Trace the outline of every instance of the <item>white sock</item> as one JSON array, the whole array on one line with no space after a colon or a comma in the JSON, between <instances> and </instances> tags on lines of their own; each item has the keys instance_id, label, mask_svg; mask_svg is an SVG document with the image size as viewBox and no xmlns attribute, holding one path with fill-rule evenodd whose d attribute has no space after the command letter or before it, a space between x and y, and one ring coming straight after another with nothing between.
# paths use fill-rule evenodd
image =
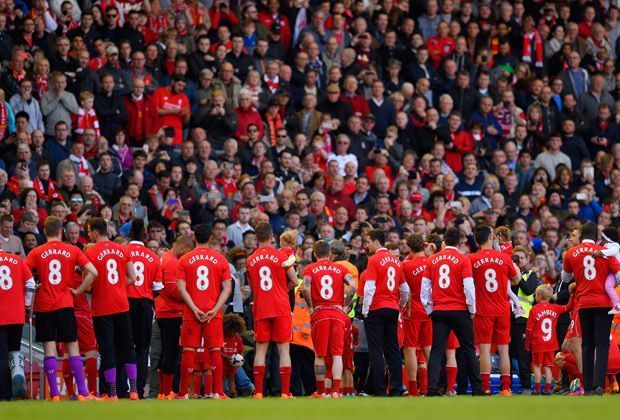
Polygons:
<instances>
[{"instance_id":1,"label":"white sock","mask_svg":"<svg viewBox=\"0 0 620 420\"><path fill-rule=\"evenodd\" d=\"M11 372L11 378L15 378L17 376L25 376L25 363L24 358L21 352L9 352L9 364Z\"/></svg>"}]
</instances>

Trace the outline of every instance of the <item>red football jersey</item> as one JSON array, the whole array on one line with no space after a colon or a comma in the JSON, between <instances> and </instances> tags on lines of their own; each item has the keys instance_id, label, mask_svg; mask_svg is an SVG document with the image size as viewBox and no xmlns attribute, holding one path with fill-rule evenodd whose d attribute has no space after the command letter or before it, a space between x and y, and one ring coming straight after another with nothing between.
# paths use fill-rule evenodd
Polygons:
<instances>
[{"instance_id":1,"label":"red football jersey","mask_svg":"<svg viewBox=\"0 0 620 420\"><path fill-rule=\"evenodd\" d=\"M185 305L177 287L177 272L179 260L172 251L168 251L163 256L161 261L162 273L162 280L164 287L155 299L155 304L156 318L177 318L182 317L183 311Z\"/></svg>"},{"instance_id":2,"label":"red football jersey","mask_svg":"<svg viewBox=\"0 0 620 420\"><path fill-rule=\"evenodd\" d=\"M243 354L244 347L242 339L237 335L228 337L224 336L224 344L221 351L223 356L224 356L230 361L230 357L236 354Z\"/></svg>"},{"instance_id":3,"label":"red football jersey","mask_svg":"<svg viewBox=\"0 0 620 420\"><path fill-rule=\"evenodd\" d=\"M271 247L262 247L257 249L247 260L246 264L248 277L254 297L253 306L254 319L257 320L291 315L291 311L288 293L288 280L286 272L287 270L280 265L288 258L283 252Z\"/></svg>"},{"instance_id":4,"label":"red football jersey","mask_svg":"<svg viewBox=\"0 0 620 420\"><path fill-rule=\"evenodd\" d=\"M77 296L73 295L73 304L74 312L76 316L80 315L88 318L92 318L92 313L89 301L86 293ZM73 280L69 287L77 289L81 284L83 280L83 274L74 269Z\"/></svg>"},{"instance_id":5,"label":"red football jersey","mask_svg":"<svg viewBox=\"0 0 620 420\"><path fill-rule=\"evenodd\" d=\"M349 275L348 270L343 266L335 263L328 259L322 259L305 267L303 275L304 279L309 278L311 282L311 287L310 287L312 303L313 307L327 306L344 305L345 276Z\"/></svg>"},{"instance_id":6,"label":"red football jersey","mask_svg":"<svg viewBox=\"0 0 620 420\"><path fill-rule=\"evenodd\" d=\"M152 286L153 282L161 282L162 278L161 263L159 257L152 251L144 246L143 242L133 241L126 245L126 250L133 264L137 281L132 285L128 286L127 294L129 298L142 298L153 299Z\"/></svg>"},{"instance_id":7,"label":"red football jersey","mask_svg":"<svg viewBox=\"0 0 620 420\"><path fill-rule=\"evenodd\" d=\"M124 249L122 245L109 241L106 241L97 243L86 251L86 255L95 266L98 272L98 277L94 282L92 288L92 298L91 303L93 316L101 316L115 314L125 312L129 310L129 306L127 296L127 288L126 284L127 280L126 270L127 264L131 261Z\"/></svg>"},{"instance_id":8,"label":"red football jersey","mask_svg":"<svg viewBox=\"0 0 620 420\"><path fill-rule=\"evenodd\" d=\"M229 263L223 255L205 247L200 247L184 255L179 261L177 273L177 279L186 281L186 289L196 306L203 312L207 312L215 306L222 290L221 286L223 282L232 280ZM187 320L192 320L196 318L188 306L185 304L183 318ZM216 316L216 318L222 318L221 309Z\"/></svg>"},{"instance_id":9,"label":"red football jersey","mask_svg":"<svg viewBox=\"0 0 620 420\"><path fill-rule=\"evenodd\" d=\"M34 312L49 312L64 308L70 308L74 306L73 296L69 289L74 280L76 266L83 268L89 261L78 247L58 241L50 241L33 249L28 255L25 261L30 269L37 272L39 281L39 286L36 293Z\"/></svg>"},{"instance_id":10,"label":"red football jersey","mask_svg":"<svg viewBox=\"0 0 620 420\"><path fill-rule=\"evenodd\" d=\"M402 262L402 269L406 280L410 289L410 305L409 316L404 319L419 320L428 320L428 316L420 300L422 280L427 266L427 256L420 256L408 259Z\"/></svg>"},{"instance_id":11,"label":"red football jersey","mask_svg":"<svg viewBox=\"0 0 620 420\"><path fill-rule=\"evenodd\" d=\"M0 325L25 324L25 304L26 282L33 279L32 273L21 257L0 250Z\"/></svg>"},{"instance_id":12,"label":"red football jersey","mask_svg":"<svg viewBox=\"0 0 620 420\"><path fill-rule=\"evenodd\" d=\"M446 247L444 250L428 258L427 268L424 277L431 280L432 288L432 294L433 310L468 310L466 299L464 292L464 278L472 278L472 272L471 261L467 256L463 255L454 247Z\"/></svg>"},{"instance_id":13,"label":"red football jersey","mask_svg":"<svg viewBox=\"0 0 620 420\"><path fill-rule=\"evenodd\" d=\"M389 253L387 249L381 247L373 256L369 258L366 271L366 281L374 280L376 287L375 293L369 310L373 310L385 308L399 309L400 294L399 290L399 286L405 282L400 260L395 256Z\"/></svg>"},{"instance_id":14,"label":"red football jersey","mask_svg":"<svg viewBox=\"0 0 620 420\"><path fill-rule=\"evenodd\" d=\"M504 315L510 311L510 306L508 298L508 280L518 275L514 263L508 255L502 252L491 249L485 249L469 256L471 261L472 271L475 286L476 298L476 314L486 316L499 316Z\"/></svg>"},{"instance_id":15,"label":"red football jersey","mask_svg":"<svg viewBox=\"0 0 620 420\"><path fill-rule=\"evenodd\" d=\"M565 253L563 264L563 269L568 273L573 273L575 281L577 285L575 296L579 299L579 308L611 307L612 304L605 290L605 282L609 273L617 273L620 269L620 264L616 258L594 258L591 256L595 251L606 249L602 246L596 245L593 241L585 240L579 245L571 248Z\"/></svg>"},{"instance_id":16,"label":"red football jersey","mask_svg":"<svg viewBox=\"0 0 620 420\"><path fill-rule=\"evenodd\" d=\"M542 302L533 306L529 314L526 333L526 342L531 344L531 352L543 352L554 351L559 348L557 340L556 327L558 316L568 311L568 306L557 305L546 302Z\"/></svg>"}]
</instances>

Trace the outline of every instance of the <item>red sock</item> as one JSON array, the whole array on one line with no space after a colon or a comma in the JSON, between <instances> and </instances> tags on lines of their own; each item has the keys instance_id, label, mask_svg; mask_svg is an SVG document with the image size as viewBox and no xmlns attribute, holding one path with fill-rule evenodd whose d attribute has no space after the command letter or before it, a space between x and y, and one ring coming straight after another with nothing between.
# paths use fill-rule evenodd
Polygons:
<instances>
[{"instance_id":1,"label":"red sock","mask_svg":"<svg viewBox=\"0 0 620 420\"><path fill-rule=\"evenodd\" d=\"M290 381L292 369L289 365L284 367L280 367L279 372L281 380L281 385L282 389L281 393L285 395L290 395Z\"/></svg>"},{"instance_id":2,"label":"red sock","mask_svg":"<svg viewBox=\"0 0 620 420\"><path fill-rule=\"evenodd\" d=\"M419 393L417 380L409 380L408 383L408 394L411 396L419 396Z\"/></svg>"},{"instance_id":3,"label":"red sock","mask_svg":"<svg viewBox=\"0 0 620 420\"><path fill-rule=\"evenodd\" d=\"M191 350L183 350L182 354L181 365L181 377L179 389L179 396L183 396L187 395L189 388L190 381L192 376L195 364L194 357L195 359L195 351Z\"/></svg>"},{"instance_id":4,"label":"red sock","mask_svg":"<svg viewBox=\"0 0 620 420\"><path fill-rule=\"evenodd\" d=\"M265 371L265 366L257 366L255 365L253 369L254 378L255 392L257 394L263 394L263 387Z\"/></svg>"},{"instance_id":5,"label":"red sock","mask_svg":"<svg viewBox=\"0 0 620 420\"><path fill-rule=\"evenodd\" d=\"M168 374L162 373L161 392L162 394L167 396L168 395L172 392L172 384L173 382L174 374Z\"/></svg>"},{"instance_id":6,"label":"red sock","mask_svg":"<svg viewBox=\"0 0 620 420\"><path fill-rule=\"evenodd\" d=\"M196 395L201 395L202 381L203 373L201 372L199 373L194 373L193 378L193 394Z\"/></svg>"},{"instance_id":7,"label":"red sock","mask_svg":"<svg viewBox=\"0 0 620 420\"><path fill-rule=\"evenodd\" d=\"M454 386L455 386L458 369L457 367L446 367L447 384L447 388L446 391L454 391Z\"/></svg>"},{"instance_id":8,"label":"red sock","mask_svg":"<svg viewBox=\"0 0 620 420\"><path fill-rule=\"evenodd\" d=\"M339 393L341 392L341 380L337 379L334 379L332 382L332 392Z\"/></svg>"},{"instance_id":9,"label":"red sock","mask_svg":"<svg viewBox=\"0 0 620 420\"><path fill-rule=\"evenodd\" d=\"M204 394L207 395L211 395L213 392L213 376L211 373L207 371L204 377Z\"/></svg>"},{"instance_id":10,"label":"red sock","mask_svg":"<svg viewBox=\"0 0 620 420\"><path fill-rule=\"evenodd\" d=\"M535 383L534 386L535 393L540 393L541 389L541 384L539 383Z\"/></svg>"},{"instance_id":11,"label":"red sock","mask_svg":"<svg viewBox=\"0 0 620 420\"><path fill-rule=\"evenodd\" d=\"M316 389L317 394L324 394L325 392L325 380L318 380L316 381L317 391Z\"/></svg>"},{"instance_id":12,"label":"red sock","mask_svg":"<svg viewBox=\"0 0 620 420\"><path fill-rule=\"evenodd\" d=\"M165 395L163 392L164 384L164 380L163 375L164 375L161 369L159 369L158 372L159 390L159 394L161 394Z\"/></svg>"},{"instance_id":13,"label":"red sock","mask_svg":"<svg viewBox=\"0 0 620 420\"><path fill-rule=\"evenodd\" d=\"M224 395L223 388L223 364L221 354L221 349L211 350L209 351L211 362L211 369L213 384L213 389L216 394L220 395Z\"/></svg>"},{"instance_id":14,"label":"red sock","mask_svg":"<svg viewBox=\"0 0 620 420\"><path fill-rule=\"evenodd\" d=\"M511 386L511 376L509 375L502 375L500 376L501 382L501 389L504 390L509 390Z\"/></svg>"},{"instance_id":15,"label":"red sock","mask_svg":"<svg viewBox=\"0 0 620 420\"><path fill-rule=\"evenodd\" d=\"M426 367L422 368L418 368L418 378L420 390L420 394L425 395L428 393L428 372Z\"/></svg>"},{"instance_id":16,"label":"red sock","mask_svg":"<svg viewBox=\"0 0 620 420\"><path fill-rule=\"evenodd\" d=\"M85 372L87 380L89 393L97 394L97 381L98 377L97 362L97 358L87 358L85 364Z\"/></svg>"},{"instance_id":17,"label":"red sock","mask_svg":"<svg viewBox=\"0 0 620 420\"><path fill-rule=\"evenodd\" d=\"M348 395L353 393L353 388L351 387L343 387L343 394Z\"/></svg>"},{"instance_id":18,"label":"red sock","mask_svg":"<svg viewBox=\"0 0 620 420\"><path fill-rule=\"evenodd\" d=\"M485 392L490 390L490 373L481 373L481 390Z\"/></svg>"},{"instance_id":19,"label":"red sock","mask_svg":"<svg viewBox=\"0 0 620 420\"><path fill-rule=\"evenodd\" d=\"M67 396L71 397L75 396L75 391L73 381L73 376L71 372L70 363L68 359L63 359L63 364L62 369L63 373L63 377L67 391Z\"/></svg>"},{"instance_id":20,"label":"red sock","mask_svg":"<svg viewBox=\"0 0 620 420\"><path fill-rule=\"evenodd\" d=\"M546 391L544 392L550 392L551 390L551 383L546 383L545 386L544 390Z\"/></svg>"}]
</instances>

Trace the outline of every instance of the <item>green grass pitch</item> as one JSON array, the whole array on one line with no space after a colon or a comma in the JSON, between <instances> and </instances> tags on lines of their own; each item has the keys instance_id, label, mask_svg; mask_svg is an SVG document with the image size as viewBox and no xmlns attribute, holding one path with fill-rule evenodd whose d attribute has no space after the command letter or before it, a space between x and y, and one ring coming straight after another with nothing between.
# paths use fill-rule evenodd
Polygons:
<instances>
[{"instance_id":1,"label":"green grass pitch","mask_svg":"<svg viewBox=\"0 0 620 420\"><path fill-rule=\"evenodd\" d=\"M176 401L161 401L153 400L136 402L132 401L79 403L71 401L57 403L35 402L22 402L0 403L0 419L13 420L32 420L36 419L55 420L79 419L83 420L108 419L120 420L125 419L139 420L170 419L188 420L195 419L275 419L284 418L293 420L310 419L330 419L359 420L371 418L386 420L405 418L414 419L445 419L449 420L472 419L561 419L586 418L603 420L617 418L620 396L590 397L561 397L557 396L523 397L517 396L510 398L495 396L490 397L420 398L362 398L335 400L314 400L306 398L284 401L273 398L257 401L249 399L239 399L223 401L204 400Z\"/></svg>"}]
</instances>

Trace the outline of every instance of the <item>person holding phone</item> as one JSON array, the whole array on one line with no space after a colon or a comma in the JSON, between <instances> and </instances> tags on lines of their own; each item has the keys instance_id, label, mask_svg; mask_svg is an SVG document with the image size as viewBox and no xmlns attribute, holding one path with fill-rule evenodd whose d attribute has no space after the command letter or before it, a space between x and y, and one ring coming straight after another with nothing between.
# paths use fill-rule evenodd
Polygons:
<instances>
[{"instance_id":1,"label":"person holding phone","mask_svg":"<svg viewBox=\"0 0 620 420\"><path fill-rule=\"evenodd\" d=\"M165 127L165 136L173 138L172 145L181 145L183 138L183 125L188 123L191 115L189 100L183 91L187 83L186 77L182 75L174 74L170 86L162 87L158 88L153 95L152 100L157 113L157 117L153 128L157 130Z\"/></svg>"}]
</instances>

